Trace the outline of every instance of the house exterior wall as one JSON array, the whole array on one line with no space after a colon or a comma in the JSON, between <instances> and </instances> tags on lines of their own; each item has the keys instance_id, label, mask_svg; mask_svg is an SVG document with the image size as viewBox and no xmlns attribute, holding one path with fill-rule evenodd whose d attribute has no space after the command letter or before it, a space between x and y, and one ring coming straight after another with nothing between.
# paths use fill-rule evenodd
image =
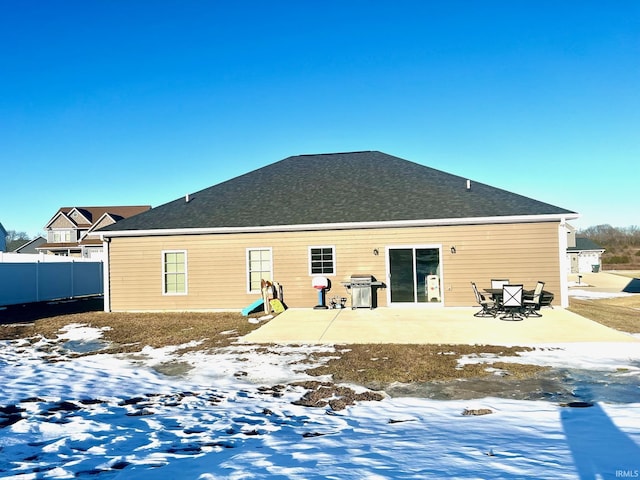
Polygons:
<instances>
[{"instance_id":1,"label":"house exterior wall","mask_svg":"<svg viewBox=\"0 0 640 480\"><path fill-rule=\"evenodd\" d=\"M67 218L61 215L59 217L52 222L49 226L50 229L66 229L70 230L72 229L76 229L77 227L70 222Z\"/></svg>"},{"instance_id":2,"label":"house exterior wall","mask_svg":"<svg viewBox=\"0 0 640 480\"><path fill-rule=\"evenodd\" d=\"M283 286L285 303L290 307L311 307L317 304L317 291L312 288L308 254L310 246L334 246L336 258L336 274L328 277L333 285L327 296L348 296L342 283L355 273L368 273L387 284L386 246L442 245L441 271L443 306L473 306L475 302L470 282L475 281L479 288L488 287L491 278L509 278L512 283L522 283L531 290L539 279L546 282L545 289L555 293L561 288L561 273L557 222L532 223L420 227L350 230L130 237L111 237L109 245L108 287L109 304L104 308L114 311L173 311L225 309L239 310L256 300L259 295L247 293L247 248L271 248L273 258L273 279ZM162 252L167 250L187 250L188 295L162 295ZM380 289L377 294L378 306L387 306L387 289ZM456 246L456 253L451 253L451 246Z\"/></svg>"},{"instance_id":3,"label":"house exterior wall","mask_svg":"<svg viewBox=\"0 0 640 480\"><path fill-rule=\"evenodd\" d=\"M7 247L6 240L7 233L4 229L0 223L0 252L2 252L6 251Z\"/></svg>"},{"instance_id":4,"label":"house exterior wall","mask_svg":"<svg viewBox=\"0 0 640 480\"><path fill-rule=\"evenodd\" d=\"M567 223L566 225L567 231L567 247L571 248L576 247L576 230L574 227Z\"/></svg>"},{"instance_id":5,"label":"house exterior wall","mask_svg":"<svg viewBox=\"0 0 640 480\"><path fill-rule=\"evenodd\" d=\"M92 226L92 229L97 229L105 227L112 224L116 223L112 218L108 216L105 216L102 218Z\"/></svg>"},{"instance_id":6,"label":"house exterior wall","mask_svg":"<svg viewBox=\"0 0 640 480\"><path fill-rule=\"evenodd\" d=\"M582 273L584 272L589 273L599 270L601 267L601 257L600 252L594 251L584 251L579 254L579 272Z\"/></svg>"}]
</instances>

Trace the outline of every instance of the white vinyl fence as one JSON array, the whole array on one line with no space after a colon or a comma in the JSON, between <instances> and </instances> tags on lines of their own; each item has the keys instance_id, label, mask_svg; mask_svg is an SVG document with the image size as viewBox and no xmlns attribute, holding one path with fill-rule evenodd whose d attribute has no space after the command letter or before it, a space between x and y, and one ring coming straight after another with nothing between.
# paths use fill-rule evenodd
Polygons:
<instances>
[{"instance_id":1,"label":"white vinyl fence","mask_svg":"<svg viewBox=\"0 0 640 480\"><path fill-rule=\"evenodd\" d=\"M0 306L1 306L103 294L103 263L99 261L70 257L39 254L11 254L0 252Z\"/></svg>"}]
</instances>

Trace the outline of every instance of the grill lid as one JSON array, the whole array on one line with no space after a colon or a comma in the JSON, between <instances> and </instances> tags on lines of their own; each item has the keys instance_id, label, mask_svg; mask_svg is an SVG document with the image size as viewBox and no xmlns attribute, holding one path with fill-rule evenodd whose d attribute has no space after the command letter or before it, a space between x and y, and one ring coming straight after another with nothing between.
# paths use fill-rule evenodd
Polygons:
<instances>
[{"instance_id":1,"label":"grill lid","mask_svg":"<svg viewBox=\"0 0 640 480\"><path fill-rule=\"evenodd\" d=\"M368 283L372 283L373 281L373 275L367 274L352 274L350 278L352 284L353 283L361 283L359 284Z\"/></svg>"}]
</instances>

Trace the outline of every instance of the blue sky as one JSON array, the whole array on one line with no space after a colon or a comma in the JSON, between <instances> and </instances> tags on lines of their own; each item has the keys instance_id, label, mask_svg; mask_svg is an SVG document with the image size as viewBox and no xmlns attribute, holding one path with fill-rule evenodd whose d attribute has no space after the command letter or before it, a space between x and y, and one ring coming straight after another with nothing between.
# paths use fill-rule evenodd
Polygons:
<instances>
[{"instance_id":1,"label":"blue sky","mask_svg":"<svg viewBox=\"0 0 640 480\"><path fill-rule=\"evenodd\" d=\"M640 1L359 1L206 1L120 0L66 1L0 0L0 147L2 198L0 220L6 229L38 234L60 206L158 205L295 154L378 150L579 212L578 228L606 223L622 227L640 224L637 196L640 149Z\"/></svg>"}]
</instances>

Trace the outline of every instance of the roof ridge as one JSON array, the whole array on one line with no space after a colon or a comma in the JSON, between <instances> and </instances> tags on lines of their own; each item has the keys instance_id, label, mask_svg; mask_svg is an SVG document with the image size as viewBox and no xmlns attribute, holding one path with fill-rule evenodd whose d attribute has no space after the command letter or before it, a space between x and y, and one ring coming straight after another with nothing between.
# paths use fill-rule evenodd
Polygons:
<instances>
[{"instance_id":1,"label":"roof ridge","mask_svg":"<svg viewBox=\"0 0 640 480\"><path fill-rule=\"evenodd\" d=\"M60 207L60 209L87 208L119 208L140 207L146 207L151 205L145 204L140 204L138 205L107 205L79 206L77 205L69 207Z\"/></svg>"},{"instance_id":2,"label":"roof ridge","mask_svg":"<svg viewBox=\"0 0 640 480\"><path fill-rule=\"evenodd\" d=\"M351 154L374 153L382 153L382 152L375 150L362 150L360 151L335 152L321 153L315 153L301 154L295 155L292 157L313 156L322 156L345 155Z\"/></svg>"}]
</instances>

